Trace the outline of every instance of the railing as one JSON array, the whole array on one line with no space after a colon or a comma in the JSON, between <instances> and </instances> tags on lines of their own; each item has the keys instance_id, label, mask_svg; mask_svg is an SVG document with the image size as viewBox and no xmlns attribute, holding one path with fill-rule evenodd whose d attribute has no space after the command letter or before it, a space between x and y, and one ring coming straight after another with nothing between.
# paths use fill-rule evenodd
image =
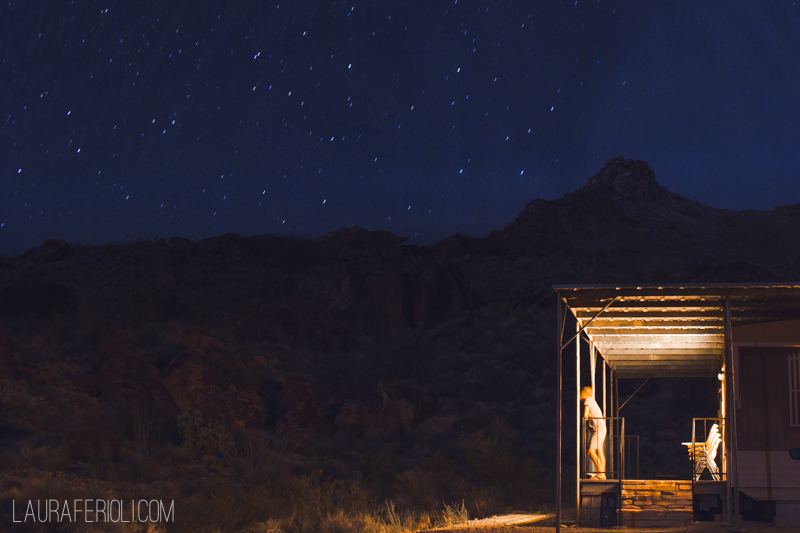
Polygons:
<instances>
[{"instance_id":1,"label":"railing","mask_svg":"<svg viewBox=\"0 0 800 533\"><path fill-rule=\"evenodd\" d=\"M580 479L585 480L613 479L640 479L639 435L625 435L625 421L623 417L583 418L581 426L581 447L582 455ZM692 418L692 441L681 443L687 446L692 472L691 481L715 480L725 481L726 475L724 457L724 419L716 418ZM589 451L589 444L599 444L605 464L599 472ZM604 436L601 428L605 428Z\"/></svg>"},{"instance_id":2,"label":"railing","mask_svg":"<svg viewBox=\"0 0 800 533\"><path fill-rule=\"evenodd\" d=\"M640 474L639 435L625 435L624 451L623 458L623 470L625 473L625 479L640 479Z\"/></svg>"},{"instance_id":3,"label":"railing","mask_svg":"<svg viewBox=\"0 0 800 533\"><path fill-rule=\"evenodd\" d=\"M582 419L581 430L581 447L582 455L580 479L624 479L626 468L630 466L626 460L625 450L628 443L625 434L625 422L623 417L599 417ZM603 465L598 469L589 451L589 444L595 444L602 452ZM636 463L638 471L638 453ZM636 441L638 451L638 437Z\"/></svg>"},{"instance_id":4,"label":"railing","mask_svg":"<svg viewBox=\"0 0 800 533\"><path fill-rule=\"evenodd\" d=\"M692 418L692 441L681 443L687 446L692 474L691 481L711 480L724 481L726 477L724 457L724 419L716 418Z\"/></svg>"}]
</instances>

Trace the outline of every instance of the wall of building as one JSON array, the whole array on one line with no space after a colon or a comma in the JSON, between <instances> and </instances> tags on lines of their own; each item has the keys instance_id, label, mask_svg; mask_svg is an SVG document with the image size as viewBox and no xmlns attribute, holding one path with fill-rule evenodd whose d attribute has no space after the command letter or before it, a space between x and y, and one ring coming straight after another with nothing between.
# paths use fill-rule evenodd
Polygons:
<instances>
[{"instance_id":1,"label":"wall of building","mask_svg":"<svg viewBox=\"0 0 800 533\"><path fill-rule=\"evenodd\" d=\"M736 413L739 489L756 500L775 502L775 525L800 525L800 462L789 457L789 449L800 447L800 427L791 427L790 418L789 354L800 352L800 321L784 321L736 327L732 333L737 355L736 375L737 401Z\"/></svg>"},{"instance_id":2,"label":"wall of building","mask_svg":"<svg viewBox=\"0 0 800 533\"><path fill-rule=\"evenodd\" d=\"M738 451L763 451L768 450L788 452L791 448L800 447L800 427L790 427L788 361L789 355L798 351L796 347L742 347L738 349L737 395L738 399L736 413Z\"/></svg>"}]
</instances>

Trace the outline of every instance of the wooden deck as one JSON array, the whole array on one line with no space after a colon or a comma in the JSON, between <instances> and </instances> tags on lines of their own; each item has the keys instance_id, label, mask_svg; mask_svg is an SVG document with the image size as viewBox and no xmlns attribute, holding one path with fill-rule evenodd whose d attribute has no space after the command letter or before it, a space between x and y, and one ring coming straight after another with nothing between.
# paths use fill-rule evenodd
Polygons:
<instances>
[{"instance_id":1,"label":"wooden deck","mask_svg":"<svg viewBox=\"0 0 800 533\"><path fill-rule=\"evenodd\" d=\"M693 483L689 480L582 480L581 485L581 524L585 526L672 527L691 523L693 519L693 509L694 495L725 495L725 481L702 481Z\"/></svg>"}]
</instances>

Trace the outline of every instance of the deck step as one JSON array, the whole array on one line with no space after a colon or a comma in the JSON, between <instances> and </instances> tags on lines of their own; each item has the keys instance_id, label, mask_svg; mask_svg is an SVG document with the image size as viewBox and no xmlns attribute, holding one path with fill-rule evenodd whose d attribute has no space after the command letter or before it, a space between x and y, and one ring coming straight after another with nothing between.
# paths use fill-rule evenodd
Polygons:
<instances>
[{"instance_id":1,"label":"deck step","mask_svg":"<svg viewBox=\"0 0 800 533\"><path fill-rule=\"evenodd\" d=\"M691 522L692 518L692 486L690 481L677 480L623 480L621 486L620 525L631 527L645 527L652 526L659 527L679 525Z\"/></svg>"}]
</instances>

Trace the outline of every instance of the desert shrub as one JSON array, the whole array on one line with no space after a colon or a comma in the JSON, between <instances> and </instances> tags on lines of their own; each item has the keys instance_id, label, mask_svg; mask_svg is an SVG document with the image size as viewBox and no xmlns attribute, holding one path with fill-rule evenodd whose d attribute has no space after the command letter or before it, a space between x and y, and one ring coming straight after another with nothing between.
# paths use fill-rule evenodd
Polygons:
<instances>
[{"instance_id":1,"label":"desert shrub","mask_svg":"<svg viewBox=\"0 0 800 533\"><path fill-rule=\"evenodd\" d=\"M77 295L77 312L73 314L73 332L76 348L80 351L92 352L94 346L98 345L98 330L103 320L108 318L110 313L109 305L104 295L96 285L89 289L84 289Z\"/></svg>"},{"instance_id":2,"label":"desert shrub","mask_svg":"<svg viewBox=\"0 0 800 533\"><path fill-rule=\"evenodd\" d=\"M547 485L536 481L541 481L544 471L540 464L530 457L520 457L514 452L513 441L517 433L500 420L496 418L487 430L480 430L473 434L464 447L466 463L476 475L476 481L491 493L484 493L508 504L529 505L533 501L539 501Z\"/></svg>"},{"instance_id":3,"label":"desert shrub","mask_svg":"<svg viewBox=\"0 0 800 533\"><path fill-rule=\"evenodd\" d=\"M33 467L38 469L47 471L64 470L69 467L72 462L71 455L68 449L63 446L55 446L47 444L35 445L37 444L23 444L19 450L5 455L3 462L15 469L23 469Z\"/></svg>"},{"instance_id":4,"label":"desert shrub","mask_svg":"<svg viewBox=\"0 0 800 533\"><path fill-rule=\"evenodd\" d=\"M395 509L395 505L393 501L387 500L385 501L386 507L386 514L387 522L391 525L397 525L400 523L400 519L397 514Z\"/></svg>"},{"instance_id":5,"label":"desert shrub","mask_svg":"<svg viewBox=\"0 0 800 533\"><path fill-rule=\"evenodd\" d=\"M322 518L340 511L354 515L363 513L370 510L374 505L371 497L358 483L337 479L324 479L319 471L315 473L297 478L291 478L287 480L287 492L290 496L293 513L297 515Z\"/></svg>"},{"instance_id":6,"label":"desert shrub","mask_svg":"<svg viewBox=\"0 0 800 533\"><path fill-rule=\"evenodd\" d=\"M392 487L396 483L398 474L401 469L397 451L397 442L392 442L383 446L374 453L369 454L365 453L358 456L359 467L361 475L360 481L365 488L379 498L385 498L390 496Z\"/></svg>"},{"instance_id":7,"label":"desert shrub","mask_svg":"<svg viewBox=\"0 0 800 533\"><path fill-rule=\"evenodd\" d=\"M188 495L176 495L176 521L168 525L168 533L207 533L236 532L248 530L248 526L259 523L277 523L281 517L280 500L274 491L264 486L252 486L245 488L234 483L230 483L217 479L211 483L200 486L195 493ZM272 529L277 533L280 529Z\"/></svg>"},{"instance_id":8,"label":"desert shrub","mask_svg":"<svg viewBox=\"0 0 800 533\"><path fill-rule=\"evenodd\" d=\"M283 476L286 460L292 453L285 439L275 438L268 438L264 435L250 433L244 436L234 445L227 446L223 444L220 448L225 461L232 470L239 481L248 484L257 483L266 480L273 480Z\"/></svg>"},{"instance_id":9,"label":"desert shrub","mask_svg":"<svg viewBox=\"0 0 800 533\"><path fill-rule=\"evenodd\" d=\"M398 475L395 487L395 497L406 507L432 512L437 508L441 509L442 499L461 498L461 505L453 504L447 507L453 510L459 509L475 518L484 518L503 511L508 504L500 499L497 491L492 484L470 479L469 473L445 467L437 470L429 468L407 470Z\"/></svg>"},{"instance_id":10,"label":"desert shrub","mask_svg":"<svg viewBox=\"0 0 800 533\"><path fill-rule=\"evenodd\" d=\"M161 428L161 424L155 420L151 411L145 406L141 406L137 403L134 407L132 420L133 424L134 447L137 455L142 458L150 458L160 438Z\"/></svg>"},{"instance_id":11,"label":"desert shrub","mask_svg":"<svg viewBox=\"0 0 800 533\"><path fill-rule=\"evenodd\" d=\"M229 430L222 424L212 419L205 420L201 412L186 408L177 418L178 428L184 440L183 445L184 449L192 449L213 452L233 448L233 438Z\"/></svg>"},{"instance_id":12,"label":"desert shrub","mask_svg":"<svg viewBox=\"0 0 800 533\"><path fill-rule=\"evenodd\" d=\"M436 472L426 469L411 469L400 473L397 477L397 482L395 486L402 501L411 507L422 509L433 509L438 506L441 501L438 478L440 477Z\"/></svg>"},{"instance_id":13,"label":"desert shrub","mask_svg":"<svg viewBox=\"0 0 800 533\"><path fill-rule=\"evenodd\" d=\"M496 493L490 488L485 487L479 483L465 483L458 483L454 490L454 493L463 495L467 503L467 507L474 518L485 518L502 512L506 506L498 498Z\"/></svg>"},{"instance_id":14,"label":"desert shrub","mask_svg":"<svg viewBox=\"0 0 800 533\"><path fill-rule=\"evenodd\" d=\"M386 507L376 505L367 493L355 482L324 478L319 472L302 477L286 479L270 484L244 485L220 480L197 487L197 491L190 495L176 496L176 515L180 518L167 526L167 533L386 533L411 533L431 527L432 523L429 514L397 511L393 505L386 503ZM173 496L162 496L167 500Z\"/></svg>"},{"instance_id":15,"label":"desert shrub","mask_svg":"<svg viewBox=\"0 0 800 533\"><path fill-rule=\"evenodd\" d=\"M461 504L455 503L451 505L444 503L444 509L441 514L442 526L449 526L466 523L469 520L468 516L468 512L462 499Z\"/></svg>"}]
</instances>

